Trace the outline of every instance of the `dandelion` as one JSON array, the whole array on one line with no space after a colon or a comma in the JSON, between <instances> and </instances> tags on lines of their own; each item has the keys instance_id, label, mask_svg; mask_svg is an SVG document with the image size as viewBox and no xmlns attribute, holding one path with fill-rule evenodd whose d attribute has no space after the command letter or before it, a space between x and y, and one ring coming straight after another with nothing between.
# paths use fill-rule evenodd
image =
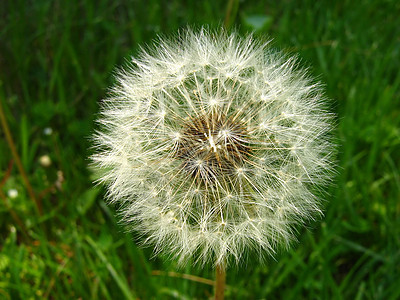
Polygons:
<instances>
[{"instance_id":1,"label":"dandelion","mask_svg":"<svg viewBox=\"0 0 400 300\"><path fill-rule=\"evenodd\" d=\"M119 204L124 221L144 236L144 243L154 245L156 254L165 253L183 264L189 260L201 263L210 262L218 266L241 262L251 250L258 253L261 258L274 254L279 247L288 247L295 238L295 227L321 215L320 200L316 193L329 181L332 168L332 145L330 139L332 116L324 109L325 101L319 85L310 80L307 74L296 67L296 60L272 50L267 43L257 42L252 35L242 39L236 33L212 32L203 29L196 32L188 30L171 39L160 38L154 47L141 52L138 58L133 58L129 67L120 71L110 97L104 101L99 119L100 129L94 136L96 152L92 157L95 166L102 171L101 182L106 182L109 202Z\"/></svg>"}]
</instances>

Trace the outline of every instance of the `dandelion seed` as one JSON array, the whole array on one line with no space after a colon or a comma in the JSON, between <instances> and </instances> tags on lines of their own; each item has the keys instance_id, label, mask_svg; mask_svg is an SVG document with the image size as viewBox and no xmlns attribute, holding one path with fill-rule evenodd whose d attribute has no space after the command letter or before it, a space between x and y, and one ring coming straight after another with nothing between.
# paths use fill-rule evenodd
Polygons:
<instances>
[{"instance_id":1,"label":"dandelion seed","mask_svg":"<svg viewBox=\"0 0 400 300\"><path fill-rule=\"evenodd\" d=\"M122 203L121 212L126 222L146 237L144 244L154 244L156 253L166 253L183 263L191 259L201 263L210 262L219 265L230 261L239 262L249 250L259 251L260 257L274 253L279 246L287 247L294 239L295 227L321 215L320 200L314 193L330 180L333 148L330 139L332 116L324 108L325 101L318 84L313 83L304 72L296 70L296 61L271 50L267 44L256 42L252 36L242 39L237 34L213 33L203 29L197 32L184 31L176 38L170 40L161 38L151 53L143 51L127 70L121 70L111 96L103 104L102 114L98 121L102 128L93 136L97 152L92 157L95 166L104 172L100 181L107 184L109 201Z\"/></svg>"}]
</instances>

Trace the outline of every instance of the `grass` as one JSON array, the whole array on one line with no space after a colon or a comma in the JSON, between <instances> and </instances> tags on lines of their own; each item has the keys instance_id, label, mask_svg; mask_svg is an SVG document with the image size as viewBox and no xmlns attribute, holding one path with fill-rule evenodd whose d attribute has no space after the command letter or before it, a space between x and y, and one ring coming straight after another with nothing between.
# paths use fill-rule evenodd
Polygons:
<instances>
[{"instance_id":1,"label":"grass","mask_svg":"<svg viewBox=\"0 0 400 300\"><path fill-rule=\"evenodd\" d=\"M138 239L124 231L115 215L115 208L104 203L104 189L93 187L87 158L90 154L90 138L100 99L105 97L112 82L115 68L137 52L139 45L150 42L158 33L169 34L188 24L218 26L224 22L226 7L222 1L104 1L28 1L17 0L0 2L0 100L20 159L36 197L41 204L43 213L38 213L1 128L0 152L0 299L202 299L213 296L213 287L207 279L215 278L211 267L177 269L174 262L152 257L151 249L138 248ZM332 99L332 109L337 115L337 134L339 143L338 174L325 208L325 218L299 233L299 243L291 251L279 253L264 266L250 263L228 271L226 297L230 299L400 299L400 173L400 28L398 24L400 5L397 1L326 1L240 1L235 19L229 20L242 32L254 29L258 35L273 37L273 45L290 53L298 53L304 65L325 84L328 97ZM39 163L42 155L48 155L52 162L48 168ZM8 196L11 189L19 191L16 198ZM45 135L45 128L52 128L52 134Z\"/></svg>"}]
</instances>

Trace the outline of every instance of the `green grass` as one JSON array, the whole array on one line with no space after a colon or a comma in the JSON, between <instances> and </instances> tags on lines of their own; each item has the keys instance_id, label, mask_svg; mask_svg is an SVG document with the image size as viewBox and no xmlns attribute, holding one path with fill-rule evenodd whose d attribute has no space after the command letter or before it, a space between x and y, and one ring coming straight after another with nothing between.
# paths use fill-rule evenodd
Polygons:
<instances>
[{"instance_id":1,"label":"green grass","mask_svg":"<svg viewBox=\"0 0 400 300\"><path fill-rule=\"evenodd\" d=\"M43 206L43 214L39 217L0 128L0 299L136 299L204 299L213 295L212 285L182 278L174 273L192 274L207 279L214 279L212 267L177 269L174 262L152 257L152 249L137 247L139 239L127 233L118 222L114 207L105 205L103 188L93 188L91 174L87 167L90 145L89 138L93 130L100 99L106 97L107 89L113 82L113 71L136 53L140 44L148 43L160 33L170 34L187 25L208 25L213 28L223 23L226 7L222 1L104 1L0 1L0 99L20 158L36 196ZM324 219L301 231L298 244L290 251L279 253L264 266L250 262L228 271L226 295L228 299L400 299L400 72L400 4L396 1L326 1L241 1L233 24L242 32L255 29L257 35L272 37L274 46L292 54L298 53L302 63L325 84L328 97L332 99L332 109L337 115L337 133L339 146L338 173L326 204ZM42 155L49 155L52 161L51 167L44 167L38 162ZM18 198L7 197L9 189L18 189ZM43 134L46 127L52 128L52 135ZM20 218L22 225L17 223L15 215ZM62 181L61 188L54 184Z\"/></svg>"}]
</instances>

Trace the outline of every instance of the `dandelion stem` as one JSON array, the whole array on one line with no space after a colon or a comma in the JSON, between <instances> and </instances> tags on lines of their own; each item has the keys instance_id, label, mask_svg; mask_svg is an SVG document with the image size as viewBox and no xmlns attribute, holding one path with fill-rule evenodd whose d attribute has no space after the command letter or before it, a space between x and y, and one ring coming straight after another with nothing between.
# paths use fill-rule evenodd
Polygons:
<instances>
[{"instance_id":1,"label":"dandelion stem","mask_svg":"<svg viewBox=\"0 0 400 300\"><path fill-rule=\"evenodd\" d=\"M217 264L216 267L216 273L215 292L215 300L223 300L224 298L225 287L226 279L226 271L224 265L220 264Z\"/></svg>"},{"instance_id":2,"label":"dandelion stem","mask_svg":"<svg viewBox=\"0 0 400 300\"><path fill-rule=\"evenodd\" d=\"M34 203L36 208L39 215L42 215L41 203L39 201L36 197L33 190L26 173L21 162L20 158L18 154L10 131L8 125L5 115L3 110L2 101L0 101L0 121L8 144L12 154L13 158L16 163L18 169L24 182L26 188L31 199Z\"/></svg>"}]
</instances>

